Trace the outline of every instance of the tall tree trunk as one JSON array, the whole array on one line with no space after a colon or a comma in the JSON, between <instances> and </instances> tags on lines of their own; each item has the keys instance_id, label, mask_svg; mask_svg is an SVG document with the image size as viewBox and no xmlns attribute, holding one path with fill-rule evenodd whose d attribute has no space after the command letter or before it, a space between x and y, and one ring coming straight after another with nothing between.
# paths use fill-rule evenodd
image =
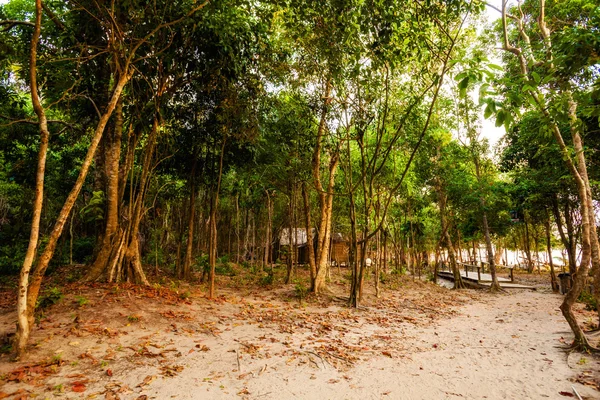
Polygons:
<instances>
[{"instance_id":1,"label":"tall tree trunk","mask_svg":"<svg viewBox=\"0 0 600 400\"><path fill-rule=\"evenodd\" d=\"M121 140L123 125L123 98L121 95L114 111L115 121L114 125L111 129L107 129L107 133L104 138L105 162L106 195L107 205L105 221L105 229L100 246L100 249L93 264L91 266L86 278L88 280L94 280L99 279L106 270L109 262L110 256L120 238L117 235L119 226L119 222L118 218L119 214L119 172L121 145Z\"/></svg>"},{"instance_id":2,"label":"tall tree trunk","mask_svg":"<svg viewBox=\"0 0 600 400\"><path fill-rule=\"evenodd\" d=\"M527 258L527 272L532 274L534 266L531 254L530 237L529 230L528 213L526 210L524 213L524 248Z\"/></svg>"},{"instance_id":3,"label":"tall tree trunk","mask_svg":"<svg viewBox=\"0 0 600 400\"><path fill-rule=\"evenodd\" d=\"M27 296L26 304L20 299L17 304L19 319L24 321L23 313L27 315L28 323L19 326L17 333L17 353L22 354L30 333L30 328L33 324L35 307L44 275L49 264L54 254L55 249L69 215L74 205L86 178L107 123L114 109L124 87L130 79L133 73L129 71L122 75L116 83L110 100L96 127L95 131L80 169L80 172L73 187L63 205L60 211L43 252L38 259L36 266L31 278L26 294L20 291L19 296ZM23 274L23 285L25 282L26 275Z\"/></svg>"},{"instance_id":4,"label":"tall tree trunk","mask_svg":"<svg viewBox=\"0 0 600 400\"><path fill-rule=\"evenodd\" d=\"M49 134L46 115L38 94L37 77L37 48L40 37L42 14L42 0L36 0L35 26L31 41L30 56L30 88L33 107L38 119L40 138L40 143L35 181L35 194L33 204L33 213L28 246L19 278L19 288L17 300L17 311L18 327L15 342L15 348L17 359L23 354L31 331L31 322L27 306L29 278L31 270L37 251L39 237L40 223L43 205L45 169L49 139Z\"/></svg>"},{"instance_id":5,"label":"tall tree trunk","mask_svg":"<svg viewBox=\"0 0 600 400\"><path fill-rule=\"evenodd\" d=\"M222 140L217 183L213 195L213 200L211 206L210 229L209 261L210 272L209 277L209 298L214 298L215 292L215 273L217 253L217 211L219 203L219 197L223 168L223 163L226 141L225 136Z\"/></svg>"},{"instance_id":6,"label":"tall tree trunk","mask_svg":"<svg viewBox=\"0 0 600 400\"><path fill-rule=\"evenodd\" d=\"M559 288L555 272L552 255L551 236L550 214L549 214L547 208L546 210L547 217L545 221L545 227L547 250L548 256L550 269L551 281L551 285L553 292L558 292Z\"/></svg>"},{"instance_id":7,"label":"tall tree trunk","mask_svg":"<svg viewBox=\"0 0 600 400\"><path fill-rule=\"evenodd\" d=\"M486 246L487 260L490 266L490 271L492 279L492 282L490 286L490 291L495 292L501 290L497 277L496 270L495 259L491 240L489 227L488 223L487 214L485 210L486 206L484 197L480 195L479 199L480 205L482 212L482 219L483 231L485 239ZM473 152L476 171L477 180L481 182L481 174L479 161L477 155Z\"/></svg>"},{"instance_id":8,"label":"tall tree trunk","mask_svg":"<svg viewBox=\"0 0 600 400\"><path fill-rule=\"evenodd\" d=\"M567 252L567 256L569 271L572 275L576 272L576 255L573 250L574 248L573 244L574 238L572 230L572 226L568 204L568 202L566 203L565 214L565 223L567 226L567 232L565 232L559 207L557 194L555 193L552 197L552 210L559 234L564 247Z\"/></svg>"},{"instance_id":9,"label":"tall tree trunk","mask_svg":"<svg viewBox=\"0 0 600 400\"><path fill-rule=\"evenodd\" d=\"M288 236L289 245L289 249L287 257L287 267L285 283L289 284L291 279L294 263L295 244L297 233L295 225L295 186L292 182L288 186L290 192L290 196L288 206L289 221L288 228L289 235Z\"/></svg>"},{"instance_id":10,"label":"tall tree trunk","mask_svg":"<svg viewBox=\"0 0 600 400\"><path fill-rule=\"evenodd\" d=\"M317 272L316 259L314 251L314 247L312 231L312 225L310 207L310 200L308 194L308 190L306 186L306 182L302 182L302 190L304 209L307 240L306 247L307 245L308 263L309 261L311 287L310 290L314 293L314 287L313 287L316 277Z\"/></svg>"},{"instance_id":11,"label":"tall tree trunk","mask_svg":"<svg viewBox=\"0 0 600 400\"><path fill-rule=\"evenodd\" d=\"M438 180L436 187L438 194L438 201L440 214L441 228L444 236L452 270L454 279L454 289L464 289L465 287L457 262L456 255L449 232L449 224L447 220L446 211L447 196L441 182Z\"/></svg>"},{"instance_id":12,"label":"tall tree trunk","mask_svg":"<svg viewBox=\"0 0 600 400\"><path fill-rule=\"evenodd\" d=\"M197 163L197 156L194 160L190 178L190 200L189 209L188 232L186 254L181 273L179 277L187 280L191 279L191 267L193 263L193 252L194 232L194 228L196 204L196 188L195 179Z\"/></svg>"}]
</instances>

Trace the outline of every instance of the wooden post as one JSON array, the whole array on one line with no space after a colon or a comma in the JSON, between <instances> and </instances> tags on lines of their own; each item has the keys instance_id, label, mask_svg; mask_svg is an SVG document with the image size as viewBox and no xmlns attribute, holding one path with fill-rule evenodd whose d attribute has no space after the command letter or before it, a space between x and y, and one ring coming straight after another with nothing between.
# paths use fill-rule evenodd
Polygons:
<instances>
[{"instance_id":1,"label":"wooden post","mask_svg":"<svg viewBox=\"0 0 600 400\"><path fill-rule=\"evenodd\" d=\"M478 279L480 282L481 278L481 267L477 267Z\"/></svg>"},{"instance_id":2,"label":"wooden post","mask_svg":"<svg viewBox=\"0 0 600 400\"><path fill-rule=\"evenodd\" d=\"M513 269L515 268L510 268L510 278L511 282L514 282Z\"/></svg>"},{"instance_id":3,"label":"wooden post","mask_svg":"<svg viewBox=\"0 0 600 400\"><path fill-rule=\"evenodd\" d=\"M465 273L467 278L468 278L468 265L466 264L464 265L465 269Z\"/></svg>"}]
</instances>

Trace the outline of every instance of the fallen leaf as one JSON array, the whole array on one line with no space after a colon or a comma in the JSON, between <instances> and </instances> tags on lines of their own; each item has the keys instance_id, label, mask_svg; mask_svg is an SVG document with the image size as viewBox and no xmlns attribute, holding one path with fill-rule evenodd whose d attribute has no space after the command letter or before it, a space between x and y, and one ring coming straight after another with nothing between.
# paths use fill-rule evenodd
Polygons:
<instances>
[{"instance_id":1,"label":"fallen leaf","mask_svg":"<svg viewBox=\"0 0 600 400\"><path fill-rule=\"evenodd\" d=\"M77 383L72 386L72 391L75 392L83 392L86 390L86 386L85 385L81 383Z\"/></svg>"},{"instance_id":2,"label":"fallen leaf","mask_svg":"<svg viewBox=\"0 0 600 400\"><path fill-rule=\"evenodd\" d=\"M106 372L107 375L112 377L113 375L113 374L111 369L107 369Z\"/></svg>"},{"instance_id":3,"label":"fallen leaf","mask_svg":"<svg viewBox=\"0 0 600 400\"><path fill-rule=\"evenodd\" d=\"M568 397L575 397L575 395L573 393L564 391L559 392L560 395Z\"/></svg>"},{"instance_id":4,"label":"fallen leaf","mask_svg":"<svg viewBox=\"0 0 600 400\"><path fill-rule=\"evenodd\" d=\"M139 384L138 387L141 387L149 384L158 377L156 375L152 376L149 375L145 377L142 383Z\"/></svg>"}]
</instances>

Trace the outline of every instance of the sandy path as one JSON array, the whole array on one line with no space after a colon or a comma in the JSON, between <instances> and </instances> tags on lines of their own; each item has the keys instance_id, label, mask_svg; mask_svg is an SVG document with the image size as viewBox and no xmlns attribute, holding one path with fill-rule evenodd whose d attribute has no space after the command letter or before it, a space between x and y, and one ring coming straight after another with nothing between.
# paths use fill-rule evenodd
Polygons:
<instances>
[{"instance_id":1,"label":"sandy path","mask_svg":"<svg viewBox=\"0 0 600 400\"><path fill-rule=\"evenodd\" d=\"M296 358L272 348L267 358L241 354L241 373L237 370L236 341L256 338L256 325L240 325L205 343L212 349L208 352L194 352L181 358L185 369L175 377L155 379L140 392L151 398L204 399L226 399L240 396L251 399L453 399L457 398L476 399L561 399L560 391L572 392L572 384L583 397L600 399L600 392L568 380L577 372L569 367L567 354L559 348L562 336L569 341L569 329L558 309L562 296L549 293L520 291L507 295L490 296L482 302L461 308L460 315L423 328L409 324L374 330L381 335L388 334L396 351L399 341L405 352L393 351L393 358L381 355L385 345L366 361L359 361L353 368L338 370L327 362L296 346ZM267 334L291 347L307 342L306 338L261 330ZM142 380L149 370L132 371L131 387ZM354 329L348 332L344 341L359 340L362 331ZM177 347L194 346L191 337L188 343L176 343ZM362 333L372 335L374 331Z\"/></svg>"}]
</instances>

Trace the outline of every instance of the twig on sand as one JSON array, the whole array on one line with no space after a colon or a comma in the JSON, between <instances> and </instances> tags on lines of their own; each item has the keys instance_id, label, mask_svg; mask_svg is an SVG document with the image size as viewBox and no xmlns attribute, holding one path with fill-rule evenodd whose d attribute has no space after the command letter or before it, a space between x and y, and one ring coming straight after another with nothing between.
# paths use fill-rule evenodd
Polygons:
<instances>
[{"instance_id":1,"label":"twig on sand","mask_svg":"<svg viewBox=\"0 0 600 400\"><path fill-rule=\"evenodd\" d=\"M583 400L582 398L577 391L573 385L572 388L572 389L575 394L579 400Z\"/></svg>"},{"instance_id":2,"label":"twig on sand","mask_svg":"<svg viewBox=\"0 0 600 400\"><path fill-rule=\"evenodd\" d=\"M352 366L355 364L351 361L343 357L339 356L338 356L329 352L325 350L323 350L325 353L331 357L336 358Z\"/></svg>"},{"instance_id":3,"label":"twig on sand","mask_svg":"<svg viewBox=\"0 0 600 400\"><path fill-rule=\"evenodd\" d=\"M235 353L236 351L236 355L238 371L239 372L241 373L241 366L239 352L236 348Z\"/></svg>"},{"instance_id":4,"label":"twig on sand","mask_svg":"<svg viewBox=\"0 0 600 400\"><path fill-rule=\"evenodd\" d=\"M267 367L267 364L265 364L263 368L262 368L258 374L259 376L266 371Z\"/></svg>"},{"instance_id":5,"label":"twig on sand","mask_svg":"<svg viewBox=\"0 0 600 400\"><path fill-rule=\"evenodd\" d=\"M313 355L320 359L323 364L323 369L325 369L325 361L318 353L311 351L307 351L304 353L311 355ZM310 357L309 356L309 360L315 364L320 370L321 367Z\"/></svg>"}]
</instances>

